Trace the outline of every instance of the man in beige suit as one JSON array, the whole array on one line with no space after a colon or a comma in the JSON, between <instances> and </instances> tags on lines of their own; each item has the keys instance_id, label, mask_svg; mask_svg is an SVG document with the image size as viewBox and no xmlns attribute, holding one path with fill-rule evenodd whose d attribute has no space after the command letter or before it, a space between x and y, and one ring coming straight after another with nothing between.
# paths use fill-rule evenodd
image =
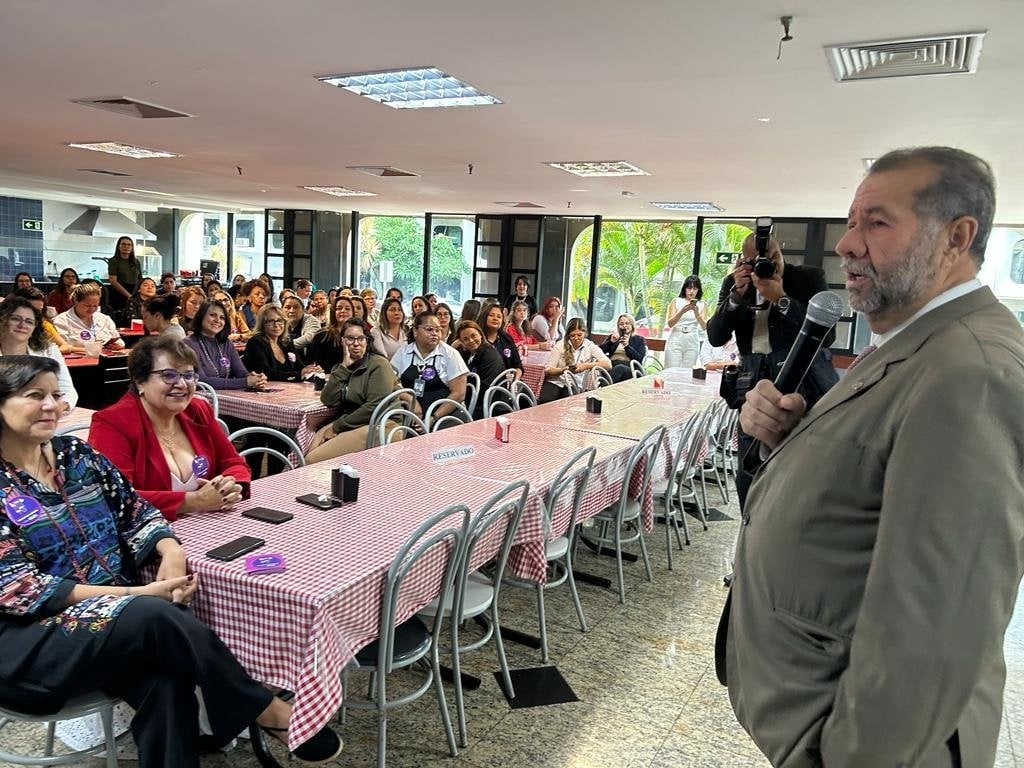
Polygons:
<instances>
[{"instance_id":1,"label":"man in beige suit","mask_svg":"<svg viewBox=\"0 0 1024 768\"><path fill-rule=\"evenodd\" d=\"M960 150L932 147L892 152L877 161L857 191L849 213L849 229L836 248L843 261L852 307L866 314L876 348L850 368L843 379L808 412L800 395L783 396L767 380L749 394L740 417L744 430L762 441L769 456L759 469L747 503L749 520L740 533L733 585L719 631L717 662L739 721L775 766L842 768L988 768L994 764L1005 674L1001 642L1013 609L1024 562L1024 334L1015 319L976 278L994 214L994 182L988 163Z\"/></svg>"}]
</instances>

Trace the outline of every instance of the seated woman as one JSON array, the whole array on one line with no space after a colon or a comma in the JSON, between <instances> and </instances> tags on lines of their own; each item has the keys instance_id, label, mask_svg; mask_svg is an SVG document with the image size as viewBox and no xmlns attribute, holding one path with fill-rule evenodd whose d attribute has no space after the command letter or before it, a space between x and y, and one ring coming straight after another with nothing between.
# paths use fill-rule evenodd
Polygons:
<instances>
[{"instance_id":1,"label":"seated woman","mask_svg":"<svg viewBox=\"0 0 1024 768\"><path fill-rule=\"evenodd\" d=\"M410 305L411 317L415 317L422 312L431 311L431 308L426 300L423 296L414 296L411 300Z\"/></svg>"},{"instance_id":2,"label":"seated woman","mask_svg":"<svg viewBox=\"0 0 1024 768\"><path fill-rule=\"evenodd\" d=\"M287 332L287 322L281 309L274 305L265 305L257 316L257 324L254 336L247 343L241 360L248 371L264 374L267 380L278 381L299 381L305 376L315 372L323 372L318 364L305 365L301 353L294 346ZM290 297L285 301L302 303L295 297Z\"/></svg>"},{"instance_id":3,"label":"seated woman","mask_svg":"<svg viewBox=\"0 0 1024 768\"><path fill-rule=\"evenodd\" d=\"M234 302L230 295L222 290L216 290L210 298L222 304L227 313L228 319L228 339L233 342L246 341L253 335L241 313L236 310Z\"/></svg>"},{"instance_id":4,"label":"seated woman","mask_svg":"<svg viewBox=\"0 0 1024 768\"><path fill-rule=\"evenodd\" d=\"M372 329L373 326L369 318L369 310L366 304L360 295L354 294L351 298L353 309L353 317L362 320L368 332Z\"/></svg>"},{"instance_id":5,"label":"seated woman","mask_svg":"<svg viewBox=\"0 0 1024 768\"><path fill-rule=\"evenodd\" d=\"M180 304L180 299L175 293L168 293L150 298L143 304L141 312L144 328L150 334L167 336L183 340L186 334L176 319Z\"/></svg>"},{"instance_id":6,"label":"seated woman","mask_svg":"<svg viewBox=\"0 0 1024 768\"><path fill-rule=\"evenodd\" d=\"M476 321L481 307L481 303L479 300L470 298L465 301L460 311L459 322L470 320Z\"/></svg>"},{"instance_id":7,"label":"seated woman","mask_svg":"<svg viewBox=\"0 0 1024 768\"><path fill-rule=\"evenodd\" d=\"M597 345L588 339L584 321L580 318L574 318L569 321L566 331L566 338L555 346L551 351L546 365L545 378L539 398L541 404L565 397L569 394L566 377L572 376L577 386L582 387L584 371L599 367L610 371L612 366L609 360Z\"/></svg>"},{"instance_id":8,"label":"seated woman","mask_svg":"<svg viewBox=\"0 0 1024 768\"><path fill-rule=\"evenodd\" d=\"M538 340L530 322L529 307L525 301L514 301L511 307L509 321L505 329L508 335L518 347L531 351L537 350L549 352L553 345L550 341Z\"/></svg>"},{"instance_id":9,"label":"seated woman","mask_svg":"<svg viewBox=\"0 0 1024 768\"><path fill-rule=\"evenodd\" d=\"M72 305L72 292L74 288L80 281L77 271L69 266L61 271L58 283L55 287L46 297L46 302L48 306L53 307L58 314L66 311L70 309Z\"/></svg>"},{"instance_id":10,"label":"seated woman","mask_svg":"<svg viewBox=\"0 0 1024 768\"><path fill-rule=\"evenodd\" d=\"M497 351L503 361L505 369L514 370L516 379L521 378L523 371L523 364L516 344L504 331L504 312L500 304L495 300L489 300L484 303L478 316L478 323L482 330L485 341ZM487 386L488 382L484 382L482 386Z\"/></svg>"},{"instance_id":11,"label":"seated woman","mask_svg":"<svg viewBox=\"0 0 1024 768\"><path fill-rule=\"evenodd\" d=\"M633 377L630 365L632 359L641 364L648 353L645 338L635 333L635 323L631 315L623 314L618 317L615 328L600 346L601 350L610 358L612 364L611 375L613 382L619 382Z\"/></svg>"},{"instance_id":12,"label":"seated woman","mask_svg":"<svg viewBox=\"0 0 1024 768\"><path fill-rule=\"evenodd\" d=\"M12 292L11 297L17 296L28 300L39 313L41 318L41 323L47 337L57 348L63 354L69 353L73 350L68 340L52 325L47 316L47 307L45 303L45 297L41 290L35 287L30 288L19 288Z\"/></svg>"},{"instance_id":13,"label":"seated woman","mask_svg":"<svg viewBox=\"0 0 1024 768\"><path fill-rule=\"evenodd\" d=\"M381 354L390 359L407 340L405 327L406 321L404 309L400 300L395 298L388 298L383 302L377 324L370 332L374 347Z\"/></svg>"},{"instance_id":14,"label":"seated woman","mask_svg":"<svg viewBox=\"0 0 1024 768\"><path fill-rule=\"evenodd\" d=\"M315 336L321 329L321 325L315 317L305 312L302 302L297 296L292 296L282 300L281 307L287 323L286 330L292 344L296 350L304 350L311 342Z\"/></svg>"},{"instance_id":15,"label":"seated woman","mask_svg":"<svg viewBox=\"0 0 1024 768\"><path fill-rule=\"evenodd\" d=\"M131 311L132 319L142 319L142 308L145 301L157 295L157 284L152 278L144 277L139 282L129 301L128 305Z\"/></svg>"},{"instance_id":16,"label":"seated woman","mask_svg":"<svg viewBox=\"0 0 1024 768\"><path fill-rule=\"evenodd\" d=\"M391 364L399 376L403 388L412 389L415 393L413 409L421 417L435 400L446 398L464 403L468 370L458 351L441 340L441 325L431 311L421 313L414 318L409 342L391 357ZM453 407L445 403L436 412L437 417L450 413Z\"/></svg>"},{"instance_id":17,"label":"seated woman","mask_svg":"<svg viewBox=\"0 0 1024 768\"><path fill-rule=\"evenodd\" d=\"M267 302L273 291L272 286L260 279L255 279L244 284L240 292L243 302L236 302L238 309L242 314L247 324L252 329L255 325L256 314Z\"/></svg>"},{"instance_id":18,"label":"seated woman","mask_svg":"<svg viewBox=\"0 0 1024 768\"><path fill-rule=\"evenodd\" d=\"M199 308L203 302L207 300L205 293L202 289L196 286L186 286L180 290L179 294L181 299L181 307L179 323L187 334L194 332L193 324Z\"/></svg>"},{"instance_id":19,"label":"seated woman","mask_svg":"<svg viewBox=\"0 0 1024 768\"><path fill-rule=\"evenodd\" d=\"M41 311L28 300L19 296L11 296L0 305L0 354L5 357L11 356L28 355L51 358L58 365L57 375L60 388L63 394L62 405L68 411L72 410L78 402L78 396L68 369L63 357L44 329Z\"/></svg>"},{"instance_id":20,"label":"seated woman","mask_svg":"<svg viewBox=\"0 0 1024 768\"><path fill-rule=\"evenodd\" d=\"M549 342L553 344L559 341L563 336L561 322L564 312L558 297L550 296L545 301L539 312L534 316L531 322L534 337L541 341Z\"/></svg>"},{"instance_id":21,"label":"seated woman","mask_svg":"<svg viewBox=\"0 0 1024 768\"><path fill-rule=\"evenodd\" d=\"M480 377L482 391L486 389L505 369L504 361L496 349L484 339L483 331L475 321L467 320L459 323L457 332L460 345L460 352L469 372L475 373ZM483 418L483 397L482 392L472 416L476 419ZM500 313L500 306L496 305Z\"/></svg>"},{"instance_id":22,"label":"seated woman","mask_svg":"<svg viewBox=\"0 0 1024 768\"><path fill-rule=\"evenodd\" d=\"M194 321L195 331L184 340L196 354L199 364L199 380L216 389L262 388L266 383L266 376L261 373L250 373L243 364L232 342L228 340L227 314L225 308L217 302L208 300L199 305Z\"/></svg>"},{"instance_id":23,"label":"seated woman","mask_svg":"<svg viewBox=\"0 0 1024 768\"><path fill-rule=\"evenodd\" d=\"M100 287L94 283L82 283L75 288L72 295L73 304L71 309L56 316L53 322L55 328L69 341L73 352L86 353L85 343L98 343L103 347L111 349L122 349L125 345L112 319L100 311L100 305L102 292Z\"/></svg>"},{"instance_id":24,"label":"seated woman","mask_svg":"<svg viewBox=\"0 0 1024 768\"><path fill-rule=\"evenodd\" d=\"M165 335L143 339L132 349L128 363L131 388L119 401L93 415L88 442L117 467L140 496L158 508L167 520L172 521L185 514L229 509L248 495L249 469L215 420L212 410L204 399L195 397L198 361L193 350L181 340Z\"/></svg>"},{"instance_id":25,"label":"seated woman","mask_svg":"<svg viewBox=\"0 0 1024 768\"><path fill-rule=\"evenodd\" d=\"M328 296L326 292L322 290L316 290L311 295L307 312L319 322L321 328L325 326L329 323L329 307Z\"/></svg>"},{"instance_id":26,"label":"seated woman","mask_svg":"<svg viewBox=\"0 0 1024 768\"><path fill-rule=\"evenodd\" d=\"M352 359L342 340L341 328L346 321L353 317L353 307L350 296L339 296L332 306L332 320L329 326L316 334L306 350L306 358L308 362L318 364L324 372L329 372L337 365L343 363L347 365L351 363Z\"/></svg>"},{"instance_id":27,"label":"seated woman","mask_svg":"<svg viewBox=\"0 0 1024 768\"><path fill-rule=\"evenodd\" d=\"M456 330L450 306L443 302L439 302L434 309L434 313L441 325L442 331L442 340L451 345L456 339Z\"/></svg>"},{"instance_id":28,"label":"seated woman","mask_svg":"<svg viewBox=\"0 0 1024 768\"><path fill-rule=\"evenodd\" d=\"M342 325L342 338L354 361L350 364L337 366L332 370L321 394L321 402L327 407L337 409L334 420L317 431L306 455L307 464L317 462L362 450L366 447L368 425L374 410L380 402L398 387L397 377L387 358L378 351L372 337L367 335L364 327L357 319L351 318Z\"/></svg>"},{"instance_id":29,"label":"seated woman","mask_svg":"<svg viewBox=\"0 0 1024 768\"><path fill-rule=\"evenodd\" d=\"M135 711L131 727L142 767L189 768L199 765L198 706L194 691L201 688L215 745L224 745L254 721L285 742L292 709L247 674L224 644L187 609L200 586L194 574L186 574L186 554L158 510L134 492L122 474L103 455L73 436L55 436L61 397L55 361L44 357L0 357L0 482L8 501L0 507L0 628L0 706L39 715L57 711L70 698L98 690L127 702ZM341 740L326 727L293 752L297 758L310 762L331 759L341 751ZM158 564L155 581L143 585L137 573L150 563Z\"/></svg>"}]
</instances>

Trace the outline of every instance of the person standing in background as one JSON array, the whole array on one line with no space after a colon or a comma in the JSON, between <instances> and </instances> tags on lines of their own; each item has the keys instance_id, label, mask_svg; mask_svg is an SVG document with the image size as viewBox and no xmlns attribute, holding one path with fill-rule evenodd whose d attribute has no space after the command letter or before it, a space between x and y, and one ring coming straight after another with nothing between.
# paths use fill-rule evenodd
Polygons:
<instances>
[{"instance_id":1,"label":"person standing in background","mask_svg":"<svg viewBox=\"0 0 1024 768\"><path fill-rule=\"evenodd\" d=\"M529 313L530 317L534 316L538 310L537 303L535 297L529 294L529 281L527 277L521 274L516 277L514 285L514 292L508 296L502 305L507 319L510 315L513 303L517 301L522 301L526 303L529 309Z\"/></svg>"},{"instance_id":2,"label":"person standing in background","mask_svg":"<svg viewBox=\"0 0 1024 768\"><path fill-rule=\"evenodd\" d=\"M295 295L301 300L304 310L308 307L310 297L313 291L312 283L307 279L301 279L295 282Z\"/></svg>"},{"instance_id":3,"label":"person standing in background","mask_svg":"<svg viewBox=\"0 0 1024 768\"><path fill-rule=\"evenodd\" d=\"M134 252L134 242L131 237L123 236L118 239L112 258L108 260L108 279L111 289L109 293L108 300L115 322L126 319L123 311L127 306L142 276L141 267Z\"/></svg>"},{"instance_id":4,"label":"person standing in background","mask_svg":"<svg viewBox=\"0 0 1024 768\"><path fill-rule=\"evenodd\" d=\"M675 367L692 368L697 367L702 333L707 327L705 304L702 300L703 290L699 276L691 275L684 280L679 296L670 302L666 326L672 329L665 344L665 367Z\"/></svg>"}]
</instances>

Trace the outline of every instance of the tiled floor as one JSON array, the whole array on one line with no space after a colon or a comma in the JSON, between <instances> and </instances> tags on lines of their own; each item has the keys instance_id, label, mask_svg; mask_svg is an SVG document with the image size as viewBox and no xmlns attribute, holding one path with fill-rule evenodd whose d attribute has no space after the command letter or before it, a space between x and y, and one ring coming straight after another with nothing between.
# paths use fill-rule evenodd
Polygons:
<instances>
[{"instance_id":1,"label":"tiled floor","mask_svg":"<svg viewBox=\"0 0 1024 768\"><path fill-rule=\"evenodd\" d=\"M706 532L691 518L692 545L675 554L675 571L666 570L664 527L658 526L647 538L654 566L654 583L644 581L642 564L626 564L627 604L620 606L613 591L580 585L590 631L581 633L566 589L548 594L547 611L552 660L573 687L580 702L512 711L501 695L492 673L497 667L491 646L465 657L464 670L484 678L480 689L467 693L470 744L454 762L448 756L436 703L430 695L390 714L388 724L388 766L464 766L468 768L524 767L707 768L740 768L769 766L734 720L725 690L716 682L713 666L713 637L725 593L721 581L736 531L738 515L734 505L717 505L734 520L712 523ZM1017 766L1013 745L1024 751L1024 616L1016 616L1006 641L1008 672L1006 710L997 766ZM376 718L368 712L350 712L346 724L337 727L347 745L336 766L373 766L375 761ZM535 632L534 593L509 589L502 594L506 624ZM232 768L257 765L245 742L227 754L204 757L203 768ZM507 645L512 667L539 666L539 652L519 646ZM581 569L614 578L614 560L581 554ZM18 741L41 743L40 729L20 727Z\"/></svg>"}]
</instances>

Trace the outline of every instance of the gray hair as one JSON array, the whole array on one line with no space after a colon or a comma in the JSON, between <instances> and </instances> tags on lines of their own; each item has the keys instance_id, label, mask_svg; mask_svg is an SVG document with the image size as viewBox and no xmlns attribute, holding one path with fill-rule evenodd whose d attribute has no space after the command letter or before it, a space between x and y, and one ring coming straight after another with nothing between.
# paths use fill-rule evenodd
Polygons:
<instances>
[{"instance_id":1,"label":"gray hair","mask_svg":"<svg viewBox=\"0 0 1024 768\"><path fill-rule=\"evenodd\" d=\"M886 153L872 164L869 174L902 169L922 162L932 166L938 171L935 180L917 193L915 200L915 214L941 222L948 222L962 216L970 216L977 220L978 230L969 250L977 266L982 266L987 242L993 224L995 204L995 179L990 165L984 160L961 149L941 146L899 148Z\"/></svg>"}]
</instances>

